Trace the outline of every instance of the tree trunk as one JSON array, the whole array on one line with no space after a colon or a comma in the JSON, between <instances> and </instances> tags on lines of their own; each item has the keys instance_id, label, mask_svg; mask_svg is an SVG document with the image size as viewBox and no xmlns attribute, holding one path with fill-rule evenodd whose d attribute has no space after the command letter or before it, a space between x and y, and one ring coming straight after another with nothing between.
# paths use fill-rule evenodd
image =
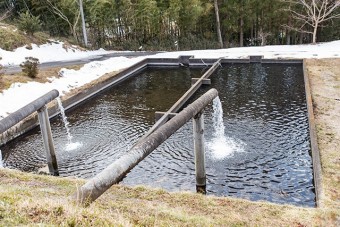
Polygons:
<instances>
[{"instance_id":1,"label":"tree trunk","mask_svg":"<svg viewBox=\"0 0 340 227\"><path fill-rule=\"evenodd\" d=\"M243 16L241 16L240 21L240 33L239 40L240 38L239 43L240 47L243 47L244 44L243 43L244 36L243 27L244 25Z\"/></svg>"},{"instance_id":2,"label":"tree trunk","mask_svg":"<svg viewBox=\"0 0 340 227\"><path fill-rule=\"evenodd\" d=\"M223 48L223 43L221 33L220 23L219 12L218 4L217 0L214 0L214 4L216 19L216 28L218 37L218 41L220 45L220 48Z\"/></svg>"},{"instance_id":3,"label":"tree trunk","mask_svg":"<svg viewBox=\"0 0 340 227\"><path fill-rule=\"evenodd\" d=\"M286 29L286 44L289 45L291 44L291 31L290 29ZM288 27L292 27L292 19L290 16L288 19Z\"/></svg>"},{"instance_id":4,"label":"tree trunk","mask_svg":"<svg viewBox=\"0 0 340 227\"><path fill-rule=\"evenodd\" d=\"M252 22L251 29L251 36L250 45L253 46L254 44L254 22Z\"/></svg>"},{"instance_id":5,"label":"tree trunk","mask_svg":"<svg viewBox=\"0 0 340 227\"><path fill-rule=\"evenodd\" d=\"M313 34L312 43L315 44L316 44L317 35L318 23L316 23L314 27Z\"/></svg>"},{"instance_id":6,"label":"tree trunk","mask_svg":"<svg viewBox=\"0 0 340 227\"><path fill-rule=\"evenodd\" d=\"M289 30L286 30L286 45L290 45L291 41L290 43L291 40L290 30L289 32Z\"/></svg>"}]
</instances>

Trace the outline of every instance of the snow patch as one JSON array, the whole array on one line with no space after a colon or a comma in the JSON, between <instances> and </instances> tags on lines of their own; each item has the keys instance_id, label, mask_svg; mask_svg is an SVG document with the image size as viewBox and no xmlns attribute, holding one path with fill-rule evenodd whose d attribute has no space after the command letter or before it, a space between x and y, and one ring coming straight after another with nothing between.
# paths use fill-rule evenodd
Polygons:
<instances>
[{"instance_id":1,"label":"snow patch","mask_svg":"<svg viewBox=\"0 0 340 227\"><path fill-rule=\"evenodd\" d=\"M52 42L45 44L39 46L35 44L31 44L32 49L27 49L26 46L17 48L13 51L7 51L0 48L0 57L2 57L2 60L0 60L0 64L4 66L8 66L19 65L25 61L25 57L34 57L39 59L40 63L58 61L65 61L70 60L81 59L97 55L107 54L115 51L105 51L104 49L100 49L95 51L82 51L78 49L74 46L69 46L66 48L64 48L64 42L52 41Z\"/></svg>"}]
</instances>

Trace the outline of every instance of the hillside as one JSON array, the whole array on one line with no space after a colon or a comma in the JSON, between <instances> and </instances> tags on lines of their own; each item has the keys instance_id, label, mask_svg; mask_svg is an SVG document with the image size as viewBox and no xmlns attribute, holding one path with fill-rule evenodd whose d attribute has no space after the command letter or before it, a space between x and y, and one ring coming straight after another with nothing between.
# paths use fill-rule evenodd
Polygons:
<instances>
[{"instance_id":1,"label":"hillside","mask_svg":"<svg viewBox=\"0 0 340 227\"><path fill-rule=\"evenodd\" d=\"M40 32L35 33L34 36L30 36L19 30L16 26L0 22L0 48L4 50L10 51L15 49L26 45L28 49L32 43L38 44L43 44L47 42L49 37L46 33Z\"/></svg>"}]
</instances>

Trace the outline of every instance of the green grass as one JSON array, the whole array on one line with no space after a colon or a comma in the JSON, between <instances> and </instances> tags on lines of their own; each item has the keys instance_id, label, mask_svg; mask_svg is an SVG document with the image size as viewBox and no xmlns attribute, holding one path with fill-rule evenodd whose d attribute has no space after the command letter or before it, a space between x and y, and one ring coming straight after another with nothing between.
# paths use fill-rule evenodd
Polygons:
<instances>
[{"instance_id":1,"label":"green grass","mask_svg":"<svg viewBox=\"0 0 340 227\"><path fill-rule=\"evenodd\" d=\"M253 202L240 199L206 196L188 192L170 193L160 189L152 189L139 186L134 188L116 185L88 207L84 207L75 203L73 196L77 188L83 184L84 180L54 177L24 173L15 170L1 169L0 174L0 226L36 225L59 226L167 226L241 226L249 225L268 226L306 226L330 224L335 226L337 218L337 210L329 209L302 208L293 206L272 204L264 202Z\"/></svg>"}]
</instances>

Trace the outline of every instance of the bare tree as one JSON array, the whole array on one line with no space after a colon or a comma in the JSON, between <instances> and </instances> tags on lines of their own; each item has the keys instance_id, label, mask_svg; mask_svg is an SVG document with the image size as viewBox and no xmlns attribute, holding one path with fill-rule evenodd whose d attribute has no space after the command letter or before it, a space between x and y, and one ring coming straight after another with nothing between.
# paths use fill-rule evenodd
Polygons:
<instances>
[{"instance_id":1,"label":"bare tree","mask_svg":"<svg viewBox=\"0 0 340 227\"><path fill-rule=\"evenodd\" d=\"M50 8L51 12L55 14L61 18L63 20L69 25L70 32L73 36L76 41L77 39L77 34L76 30L78 22L79 22L80 15L80 11L78 8L77 12L74 13L77 14L77 15L74 20L72 24L70 20L64 13L63 13L61 9L60 9L49 0L46 0L46 1Z\"/></svg>"},{"instance_id":2,"label":"bare tree","mask_svg":"<svg viewBox=\"0 0 340 227\"><path fill-rule=\"evenodd\" d=\"M316 43L316 37L318 29L321 24L325 22L333 19L340 18L340 14L336 13L336 9L340 6L340 0L284 0L282 1L290 3L296 6L295 8L291 7L288 9L291 13L294 19L295 19L301 23L301 26L297 28L288 26L287 27L300 32L309 33L313 35L312 43ZM313 31L305 29L306 24L312 27ZM297 10L300 8L302 10Z\"/></svg>"},{"instance_id":3,"label":"bare tree","mask_svg":"<svg viewBox=\"0 0 340 227\"><path fill-rule=\"evenodd\" d=\"M14 8L14 6L10 4L6 4L7 6L7 8L5 12L1 12L0 15L0 21L4 20L11 16L12 14L12 12Z\"/></svg>"},{"instance_id":4,"label":"bare tree","mask_svg":"<svg viewBox=\"0 0 340 227\"><path fill-rule=\"evenodd\" d=\"M219 12L218 4L217 0L214 0L214 4L216 19L216 26L218 38L218 42L219 42L221 48L223 48L223 43L221 33Z\"/></svg>"},{"instance_id":5,"label":"bare tree","mask_svg":"<svg viewBox=\"0 0 340 227\"><path fill-rule=\"evenodd\" d=\"M271 34L270 32L266 32L262 29L264 28L260 28L258 32L258 38L261 42L261 46L262 46L266 45L267 41L267 39Z\"/></svg>"},{"instance_id":6,"label":"bare tree","mask_svg":"<svg viewBox=\"0 0 340 227\"><path fill-rule=\"evenodd\" d=\"M4 20L10 16L11 16L12 10L7 10L6 12L1 15L0 16L0 21Z\"/></svg>"}]
</instances>

